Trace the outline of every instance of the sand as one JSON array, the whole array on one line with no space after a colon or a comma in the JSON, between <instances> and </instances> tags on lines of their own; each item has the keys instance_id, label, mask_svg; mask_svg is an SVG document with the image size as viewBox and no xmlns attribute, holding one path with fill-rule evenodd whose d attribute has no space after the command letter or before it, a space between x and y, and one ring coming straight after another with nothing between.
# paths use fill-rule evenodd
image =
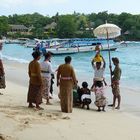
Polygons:
<instances>
[{"instance_id":1,"label":"sand","mask_svg":"<svg viewBox=\"0 0 140 140\"><path fill-rule=\"evenodd\" d=\"M58 89L55 85L54 90L55 95L53 100L50 101L54 104L52 105L45 105L45 101L41 106L45 109L40 111L33 109L27 108L28 104L26 102L27 95L28 85L27 64L21 64L13 62L4 61L4 65L6 73L7 88L0 91L4 94L0 96L0 140L40 140L38 139L45 140L86 140L84 139L91 140L140 140L140 132L139 134L140 126L140 105L139 101L140 97L140 92L127 88L121 87L122 99L122 105L120 110L115 110L111 108L106 107L106 112L97 112L94 104L92 103L90 110L75 108L73 109L73 113L68 114L66 113L62 113L60 109L59 100L57 97ZM106 95L108 98L108 104L112 99L111 90L109 87L106 91ZM93 95L92 95L94 100L94 93Z\"/></svg>"}]
</instances>

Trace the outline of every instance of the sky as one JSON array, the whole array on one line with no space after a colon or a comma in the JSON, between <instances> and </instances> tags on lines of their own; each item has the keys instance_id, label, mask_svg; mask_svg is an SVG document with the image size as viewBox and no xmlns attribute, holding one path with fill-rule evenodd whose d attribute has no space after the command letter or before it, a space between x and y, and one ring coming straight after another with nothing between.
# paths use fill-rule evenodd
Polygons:
<instances>
[{"instance_id":1,"label":"sky","mask_svg":"<svg viewBox=\"0 0 140 140\"><path fill-rule=\"evenodd\" d=\"M140 0L0 0L0 15L4 15L6 16L16 14L25 14L29 13L31 14L35 12L37 12L45 16L50 16L50 17L54 15L58 12L60 14L72 14L74 11L80 13L88 14L92 13L96 13L104 11L108 11L108 13L112 13L119 14L123 12L125 12L133 14L140 14Z\"/></svg>"}]
</instances>

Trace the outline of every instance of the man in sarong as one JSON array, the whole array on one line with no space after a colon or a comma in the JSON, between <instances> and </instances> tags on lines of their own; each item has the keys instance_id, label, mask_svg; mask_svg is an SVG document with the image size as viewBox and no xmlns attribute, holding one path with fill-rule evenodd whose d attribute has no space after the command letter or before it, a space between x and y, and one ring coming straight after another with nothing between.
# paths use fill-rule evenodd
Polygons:
<instances>
[{"instance_id":1,"label":"man in sarong","mask_svg":"<svg viewBox=\"0 0 140 140\"><path fill-rule=\"evenodd\" d=\"M71 57L70 56L66 56L68 57L65 57L65 64L63 64L58 67L57 76L57 86L60 86L60 96L61 108L62 112L68 113L72 113L73 101L73 86L78 83L77 82L74 70L72 66L70 65L71 61Z\"/></svg>"},{"instance_id":2,"label":"man in sarong","mask_svg":"<svg viewBox=\"0 0 140 140\"><path fill-rule=\"evenodd\" d=\"M111 71L112 77L112 85L110 86L112 86L113 100L113 104L107 106L111 106L115 107L116 99L118 99L118 104L116 108L114 109L120 109L120 105L121 99L120 92L119 83L121 76L121 70L119 66L119 59L117 57L113 57L115 58L112 58L113 63L115 66L114 70L112 72L112 67L111 69L112 73Z\"/></svg>"}]
</instances>

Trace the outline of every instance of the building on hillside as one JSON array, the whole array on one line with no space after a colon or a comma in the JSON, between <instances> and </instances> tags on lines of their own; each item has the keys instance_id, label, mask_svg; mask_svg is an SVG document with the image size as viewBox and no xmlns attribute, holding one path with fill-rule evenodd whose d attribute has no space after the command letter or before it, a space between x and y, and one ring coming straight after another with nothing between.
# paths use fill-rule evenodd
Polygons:
<instances>
[{"instance_id":1,"label":"building on hillside","mask_svg":"<svg viewBox=\"0 0 140 140\"><path fill-rule=\"evenodd\" d=\"M10 25L11 29L11 32L28 32L28 28L26 26L22 25Z\"/></svg>"},{"instance_id":2,"label":"building on hillside","mask_svg":"<svg viewBox=\"0 0 140 140\"><path fill-rule=\"evenodd\" d=\"M25 26L23 25L9 25L10 27L10 31L7 33L13 33L11 34L15 33L28 34L29 29Z\"/></svg>"},{"instance_id":3,"label":"building on hillside","mask_svg":"<svg viewBox=\"0 0 140 140\"><path fill-rule=\"evenodd\" d=\"M45 32L52 31L54 31L56 28L57 24L54 22L50 23L52 24L47 24L44 28Z\"/></svg>"}]
</instances>

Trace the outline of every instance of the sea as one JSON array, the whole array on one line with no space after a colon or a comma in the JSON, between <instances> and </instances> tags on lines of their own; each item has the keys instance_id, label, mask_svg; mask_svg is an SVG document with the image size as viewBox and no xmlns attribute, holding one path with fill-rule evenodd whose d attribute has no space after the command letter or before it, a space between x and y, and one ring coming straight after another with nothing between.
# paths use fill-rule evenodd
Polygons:
<instances>
[{"instance_id":1,"label":"sea","mask_svg":"<svg viewBox=\"0 0 140 140\"><path fill-rule=\"evenodd\" d=\"M140 42L136 42L132 41L134 42L126 42L126 44L124 44L118 47L116 51L111 51L111 57L118 57L120 61L120 66L122 70L122 74L120 84L121 82L121 86L126 87L131 89L140 90L140 46ZM81 77L83 81L92 81L94 73L91 65L91 61L92 59L95 55L95 51L91 52L81 53L74 54L70 54L70 55L72 58L72 64L75 70L77 77L81 79ZM33 49L31 48L26 48L25 46L17 44L4 44L2 55L3 59L11 61L14 61L18 63L29 63L32 59L32 55ZM106 64L105 77L108 83L110 82L109 60L109 58L108 51L102 51L101 53L104 58L106 62ZM51 61L52 63L53 69L56 70L59 65L64 63L64 59L66 55L60 55L56 56L53 56ZM42 57L40 61L43 61L43 57ZM112 63L112 68L114 68L113 64Z\"/></svg>"}]
</instances>

